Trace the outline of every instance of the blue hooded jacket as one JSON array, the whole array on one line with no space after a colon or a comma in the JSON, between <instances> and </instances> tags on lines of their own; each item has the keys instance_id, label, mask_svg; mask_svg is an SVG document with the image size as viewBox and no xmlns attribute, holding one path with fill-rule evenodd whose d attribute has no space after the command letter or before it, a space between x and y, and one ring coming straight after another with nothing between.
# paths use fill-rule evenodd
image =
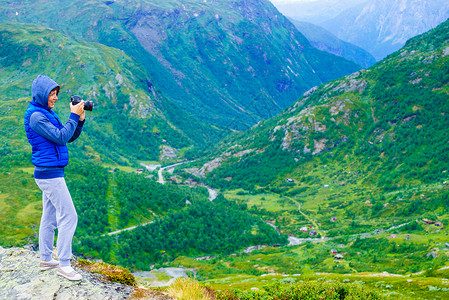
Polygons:
<instances>
[{"instance_id":1,"label":"blue hooded jacket","mask_svg":"<svg viewBox=\"0 0 449 300\"><path fill-rule=\"evenodd\" d=\"M35 166L35 178L40 179L44 179L55 178L64 176L64 167L68 164L69 156L66 143L75 140L81 132L84 121L79 121L79 115L72 113L64 126L59 118L48 106L48 96L52 90L60 87L57 83L47 76L39 75L33 82L31 91L33 100L30 103L24 117L25 130L29 141L32 147L32 162Z\"/></svg>"}]
</instances>

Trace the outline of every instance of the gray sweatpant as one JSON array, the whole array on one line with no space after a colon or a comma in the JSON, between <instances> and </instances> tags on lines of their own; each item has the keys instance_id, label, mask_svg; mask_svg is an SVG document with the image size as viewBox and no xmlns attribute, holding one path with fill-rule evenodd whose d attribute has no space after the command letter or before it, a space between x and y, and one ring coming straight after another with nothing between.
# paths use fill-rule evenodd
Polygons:
<instances>
[{"instance_id":1,"label":"gray sweatpant","mask_svg":"<svg viewBox=\"0 0 449 300\"><path fill-rule=\"evenodd\" d=\"M61 266L70 266L70 261L72 254L72 240L77 224L77 214L72 199L65 182L64 177L59 178L45 179L35 179L36 183L42 191L43 209L39 232L39 249L42 261L48 261L52 259L51 255L53 250L55 229L58 228L57 248L59 261Z\"/></svg>"}]
</instances>

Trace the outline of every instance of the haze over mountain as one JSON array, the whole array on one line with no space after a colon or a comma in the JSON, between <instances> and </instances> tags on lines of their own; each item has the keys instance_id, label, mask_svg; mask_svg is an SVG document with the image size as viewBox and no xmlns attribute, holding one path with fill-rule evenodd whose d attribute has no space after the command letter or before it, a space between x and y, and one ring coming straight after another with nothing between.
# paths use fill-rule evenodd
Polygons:
<instances>
[{"instance_id":1,"label":"haze over mountain","mask_svg":"<svg viewBox=\"0 0 449 300\"><path fill-rule=\"evenodd\" d=\"M352 61L366 68L371 66L377 61L372 55L362 48L341 40L331 33L322 27L311 23L299 21L290 18L291 21L298 29L309 41L311 45L320 50L324 51L343 57L348 60Z\"/></svg>"},{"instance_id":2,"label":"haze over mountain","mask_svg":"<svg viewBox=\"0 0 449 300\"><path fill-rule=\"evenodd\" d=\"M0 1L0 20L32 23L49 27L62 32L75 39L101 43L122 50L145 67L151 78L147 85L151 89L154 85L168 98L184 110L212 124L237 129L247 128L262 118L271 117L296 100L298 96L311 87L352 72L360 68L356 64L313 48L304 36L267 0L261 1L202 1L198 0L162 2L153 0L137 1L98 1L64 0L55 5L38 1L21 2Z\"/></svg>"},{"instance_id":3,"label":"haze over mountain","mask_svg":"<svg viewBox=\"0 0 449 300\"><path fill-rule=\"evenodd\" d=\"M373 0L353 7L346 10L334 18L321 23L321 25L341 39L361 47L371 53L378 60L401 48L409 38L413 37L435 27L449 18L449 2L445 0Z\"/></svg>"}]
</instances>

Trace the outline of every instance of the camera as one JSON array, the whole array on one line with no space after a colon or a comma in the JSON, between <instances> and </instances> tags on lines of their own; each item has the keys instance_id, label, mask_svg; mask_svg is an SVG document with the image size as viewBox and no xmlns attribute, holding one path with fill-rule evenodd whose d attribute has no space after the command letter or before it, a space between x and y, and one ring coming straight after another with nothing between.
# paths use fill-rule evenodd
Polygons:
<instances>
[{"instance_id":1,"label":"camera","mask_svg":"<svg viewBox=\"0 0 449 300\"><path fill-rule=\"evenodd\" d=\"M91 101L85 101L84 104L84 110L88 111L92 111L93 109L93 102ZM73 105L75 105L81 102L82 100L83 99L79 96L75 95L73 97L72 95L70 100Z\"/></svg>"}]
</instances>

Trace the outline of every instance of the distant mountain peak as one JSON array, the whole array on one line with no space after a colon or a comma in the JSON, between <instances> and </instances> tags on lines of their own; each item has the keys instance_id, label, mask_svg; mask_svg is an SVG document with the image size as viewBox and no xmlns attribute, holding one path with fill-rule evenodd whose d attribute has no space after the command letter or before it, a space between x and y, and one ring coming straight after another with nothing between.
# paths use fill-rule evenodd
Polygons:
<instances>
[{"instance_id":1,"label":"distant mountain peak","mask_svg":"<svg viewBox=\"0 0 449 300\"><path fill-rule=\"evenodd\" d=\"M402 47L408 39L425 32L441 23L449 18L449 2L445 0L373 0L346 10L336 17L321 24L327 29L343 40L354 44L363 48L374 55L377 60L381 59Z\"/></svg>"}]
</instances>

